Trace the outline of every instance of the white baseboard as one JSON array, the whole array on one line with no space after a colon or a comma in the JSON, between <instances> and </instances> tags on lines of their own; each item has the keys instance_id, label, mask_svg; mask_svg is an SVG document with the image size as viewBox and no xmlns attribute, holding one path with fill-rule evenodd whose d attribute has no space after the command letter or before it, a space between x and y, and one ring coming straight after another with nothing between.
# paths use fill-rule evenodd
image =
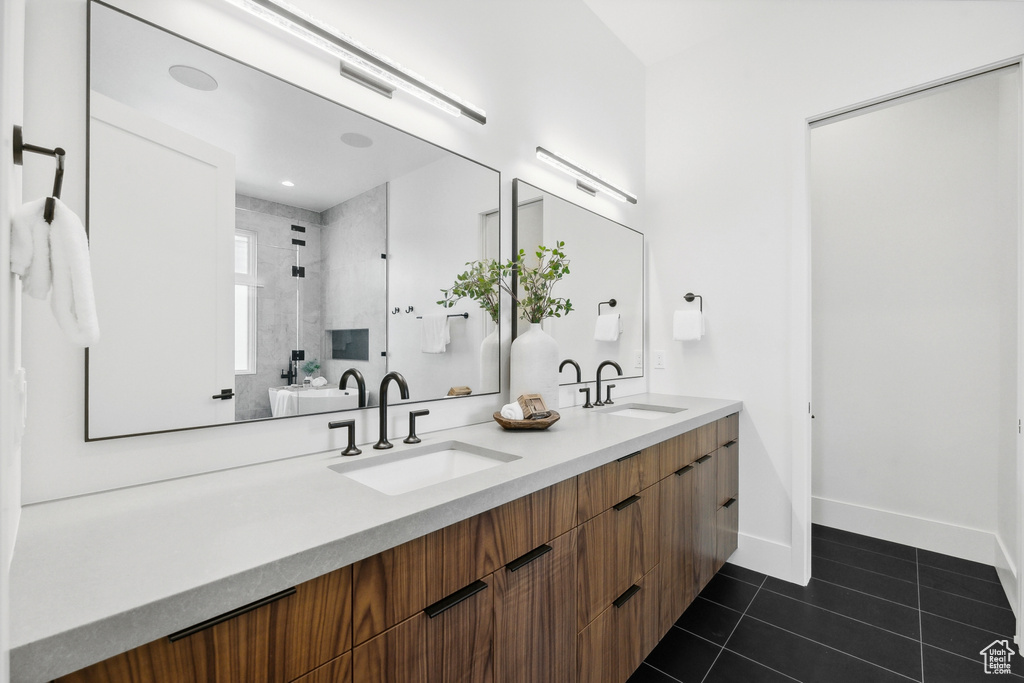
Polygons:
<instances>
[{"instance_id":1,"label":"white baseboard","mask_svg":"<svg viewBox=\"0 0 1024 683\"><path fill-rule=\"evenodd\" d=\"M738 534L738 550L728 559L730 563L783 580L798 583L798 577L793 576L792 569L793 565L791 546L747 534L742 533Z\"/></svg>"},{"instance_id":2,"label":"white baseboard","mask_svg":"<svg viewBox=\"0 0 1024 683\"><path fill-rule=\"evenodd\" d=\"M814 497L812 501L812 519L815 523L981 563L995 567L1011 606L1017 610L1017 564L1009 555L997 534L990 532L849 503Z\"/></svg>"}]
</instances>

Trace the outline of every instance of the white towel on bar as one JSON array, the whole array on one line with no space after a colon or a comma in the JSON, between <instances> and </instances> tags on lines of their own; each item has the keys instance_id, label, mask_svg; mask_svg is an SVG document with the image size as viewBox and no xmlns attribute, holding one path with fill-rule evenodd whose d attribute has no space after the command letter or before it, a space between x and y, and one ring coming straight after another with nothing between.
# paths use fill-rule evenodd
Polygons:
<instances>
[{"instance_id":1,"label":"white towel on bar","mask_svg":"<svg viewBox=\"0 0 1024 683\"><path fill-rule=\"evenodd\" d=\"M22 276L24 292L35 298L44 299L51 288L51 308L60 327L75 345L87 348L99 339L99 330L92 281L88 242L84 227L77 215L60 200L55 198L53 223L48 225L43 217L46 198L26 203L12 218L12 271Z\"/></svg>"},{"instance_id":2,"label":"white towel on bar","mask_svg":"<svg viewBox=\"0 0 1024 683\"><path fill-rule=\"evenodd\" d=\"M618 341L622 326L620 314L616 313L605 314L599 315L596 320L594 338L597 341L607 341L611 342Z\"/></svg>"},{"instance_id":3,"label":"white towel on bar","mask_svg":"<svg viewBox=\"0 0 1024 683\"><path fill-rule=\"evenodd\" d=\"M445 353L447 345L450 341L448 318L446 313L429 313L422 316L421 335L421 352L426 353L438 354Z\"/></svg>"},{"instance_id":4,"label":"white towel on bar","mask_svg":"<svg viewBox=\"0 0 1024 683\"><path fill-rule=\"evenodd\" d=\"M700 340L705 332L703 313L698 310L676 310L673 317L673 339L677 341L687 341Z\"/></svg>"}]
</instances>

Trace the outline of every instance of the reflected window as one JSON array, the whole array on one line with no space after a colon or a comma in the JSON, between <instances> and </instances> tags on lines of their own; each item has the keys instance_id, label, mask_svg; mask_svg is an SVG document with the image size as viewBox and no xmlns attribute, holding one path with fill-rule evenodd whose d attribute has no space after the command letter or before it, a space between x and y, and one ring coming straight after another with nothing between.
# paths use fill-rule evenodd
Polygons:
<instances>
[{"instance_id":1,"label":"reflected window","mask_svg":"<svg viewBox=\"0 0 1024 683\"><path fill-rule=\"evenodd\" d=\"M235 231L234 248L235 295L234 332L234 354L235 374L256 374L256 301L257 297L256 262L257 237L254 231L239 229Z\"/></svg>"}]
</instances>

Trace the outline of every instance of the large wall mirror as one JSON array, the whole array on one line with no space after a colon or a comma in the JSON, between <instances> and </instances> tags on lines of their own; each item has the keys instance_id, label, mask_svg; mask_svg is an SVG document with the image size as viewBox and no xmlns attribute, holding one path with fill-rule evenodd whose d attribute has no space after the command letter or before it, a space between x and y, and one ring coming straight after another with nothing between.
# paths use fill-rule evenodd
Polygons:
<instances>
[{"instance_id":1,"label":"large wall mirror","mask_svg":"<svg viewBox=\"0 0 1024 683\"><path fill-rule=\"evenodd\" d=\"M598 365L605 360L612 360L619 364L625 377L643 377L644 330L644 238L642 233L516 178L512 184L516 207L513 225L517 249L525 250L528 263L537 245L551 246L560 241L565 243L564 250L570 260L570 274L556 285L555 296L569 298L574 310L565 317L545 319L542 327L559 342L560 359L572 358L580 364L584 381L592 381ZM598 314L618 316L619 329L616 334L607 335L607 327L598 328ZM561 377L561 384L575 383L573 368L566 367ZM529 324L519 320L519 333ZM614 371L606 371L604 377L614 376Z\"/></svg>"},{"instance_id":2,"label":"large wall mirror","mask_svg":"<svg viewBox=\"0 0 1024 683\"><path fill-rule=\"evenodd\" d=\"M412 401L440 399L459 386L475 395L499 391L499 360L484 339L498 336L496 322L468 300L447 311L435 303L468 261L499 257L500 173L97 2L90 2L89 226L98 314L103 338L87 352L86 438L90 440L376 405L379 382L392 369L407 377ZM341 375L352 368L365 379L366 395L361 399L353 378L340 390ZM448 324L448 342L437 349L439 313ZM319 363L305 387L307 361Z\"/></svg>"}]
</instances>

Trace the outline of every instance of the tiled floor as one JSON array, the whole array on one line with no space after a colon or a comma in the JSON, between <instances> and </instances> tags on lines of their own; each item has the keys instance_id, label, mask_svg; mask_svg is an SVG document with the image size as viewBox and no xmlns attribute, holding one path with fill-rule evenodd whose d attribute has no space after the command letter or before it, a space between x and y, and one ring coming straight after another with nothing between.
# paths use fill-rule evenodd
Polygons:
<instances>
[{"instance_id":1,"label":"tiled floor","mask_svg":"<svg viewBox=\"0 0 1024 683\"><path fill-rule=\"evenodd\" d=\"M927 683L969 683L973 681L1022 681L1021 656L1012 655L1013 675L985 675L980 651L994 641L1007 639L1013 651L1014 618L993 567L825 527L813 526L812 579L806 588L728 564L720 571L630 679L628 683L748 683L798 681L809 683L861 683L919 681Z\"/></svg>"}]
</instances>

